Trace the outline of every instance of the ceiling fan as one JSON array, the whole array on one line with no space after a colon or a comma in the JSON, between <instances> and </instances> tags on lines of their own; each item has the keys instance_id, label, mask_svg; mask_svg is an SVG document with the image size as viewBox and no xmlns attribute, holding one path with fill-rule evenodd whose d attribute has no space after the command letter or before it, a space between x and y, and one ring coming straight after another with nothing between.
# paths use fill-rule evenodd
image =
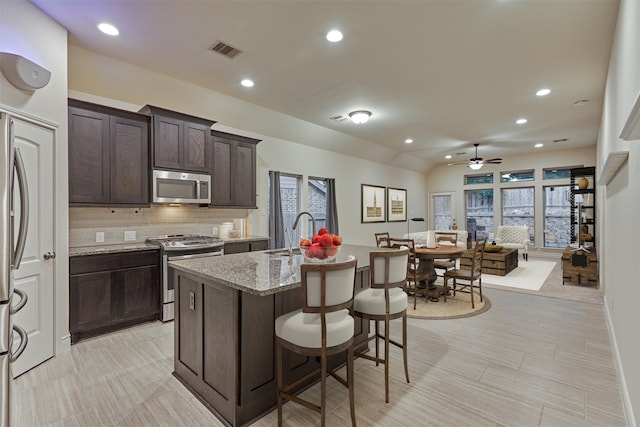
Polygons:
<instances>
[{"instance_id":1,"label":"ceiling fan","mask_svg":"<svg viewBox=\"0 0 640 427\"><path fill-rule=\"evenodd\" d=\"M457 165L464 164L468 165L471 169L475 170L479 170L484 164L502 164L502 158L495 158L484 160L478 156L477 150L480 143L474 143L475 151L475 156L467 161L456 162L454 163L450 163L447 165Z\"/></svg>"}]
</instances>

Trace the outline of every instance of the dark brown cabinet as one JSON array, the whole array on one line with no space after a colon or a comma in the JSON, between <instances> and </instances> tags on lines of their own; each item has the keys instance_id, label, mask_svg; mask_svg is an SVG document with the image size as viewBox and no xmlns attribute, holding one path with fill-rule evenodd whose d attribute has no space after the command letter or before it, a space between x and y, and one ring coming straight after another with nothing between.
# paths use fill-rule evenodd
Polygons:
<instances>
[{"instance_id":1,"label":"dark brown cabinet","mask_svg":"<svg viewBox=\"0 0 640 427\"><path fill-rule=\"evenodd\" d=\"M248 252L265 250L268 249L268 238L263 240L244 241L232 242L225 242L224 249L224 254L231 254Z\"/></svg>"},{"instance_id":2,"label":"dark brown cabinet","mask_svg":"<svg viewBox=\"0 0 640 427\"><path fill-rule=\"evenodd\" d=\"M102 206L133 205L141 206L149 204L149 175L148 170L149 118L143 115L110 108L98 105L69 99L69 139L68 143L69 165L69 204L73 206Z\"/></svg>"},{"instance_id":3,"label":"dark brown cabinet","mask_svg":"<svg viewBox=\"0 0 640 427\"><path fill-rule=\"evenodd\" d=\"M212 177L212 196L211 205L215 207L233 207L256 208L256 150L259 140L217 131L211 131L212 147L211 173Z\"/></svg>"},{"instance_id":4,"label":"dark brown cabinet","mask_svg":"<svg viewBox=\"0 0 640 427\"><path fill-rule=\"evenodd\" d=\"M70 279L69 288L70 310L69 314L71 339L73 344L84 338L112 331L138 323L158 318L160 311L160 269L159 264L160 256L159 250L70 257Z\"/></svg>"},{"instance_id":5,"label":"dark brown cabinet","mask_svg":"<svg viewBox=\"0 0 640 427\"><path fill-rule=\"evenodd\" d=\"M209 153L211 126L216 122L176 112L153 106L147 105L141 109L140 113L151 115L151 127L152 165L154 169L164 169L210 173Z\"/></svg>"}]
</instances>

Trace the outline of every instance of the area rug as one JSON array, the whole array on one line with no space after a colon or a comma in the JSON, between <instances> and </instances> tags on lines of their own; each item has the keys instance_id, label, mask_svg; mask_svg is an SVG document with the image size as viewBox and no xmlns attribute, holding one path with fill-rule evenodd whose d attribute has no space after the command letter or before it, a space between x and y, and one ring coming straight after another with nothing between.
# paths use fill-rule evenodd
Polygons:
<instances>
[{"instance_id":1,"label":"area rug","mask_svg":"<svg viewBox=\"0 0 640 427\"><path fill-rule=\"evenodd\" d=\"M483 285L487 284L521 289L532 290L536 291L540 289L549 275L556 265L556 262L533 260L526 261L520 260L517 268L513 270L505 276L500 276L482 273L482 281Z\"/></svg>"},{"instance_id":2,"label":"area rug","mask_svg":"<svg viewBox=\"0 0 640 427\"><path fill-rule=\"evenodd\" d=\"M408 301L407 314L409 318L432 319L451 319L468 317L477 315L486 311L491 307L491 303L485 295L483 295L483 302L480 302L480 298L478 293L474 293L475 309L471 308L470 294L466 293L458 292L455 297L451 296L447 296L447 303L441 296L438 302L430 301L426 303L424 297L418 298L415 311L413 308L413 296L408 296Z\"/></svg>"}]
</instances>

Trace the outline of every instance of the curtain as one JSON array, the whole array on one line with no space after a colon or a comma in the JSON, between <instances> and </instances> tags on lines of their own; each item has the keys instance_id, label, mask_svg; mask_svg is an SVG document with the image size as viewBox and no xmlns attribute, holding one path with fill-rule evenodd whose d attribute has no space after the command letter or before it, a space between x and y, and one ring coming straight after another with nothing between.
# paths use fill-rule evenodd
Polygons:
<instances>
[{"instance_id":1,"label":"curtain","mask_svg":"<svg viewBox=\"0 0 640 427\"><path fill-rule=\"evenodd\" d=\"M338 217L336 200L335 179L333 178L327 178L326 181L326 227L330 233L338 235L339 234L338 223Z\"/></svg>"},{"instance_id":2,"label":"curtain","mask_svg":"<svg viewBox=\"0 0 640 427\"><path fill-rule=\"evenodd\" d=\"M269 222L270 248L274 249L286 247L284 233L284 225L282 207L280 189L280 172L274 171L269 171L270 188L269 201Z\"/></svg>"}]
</instances>

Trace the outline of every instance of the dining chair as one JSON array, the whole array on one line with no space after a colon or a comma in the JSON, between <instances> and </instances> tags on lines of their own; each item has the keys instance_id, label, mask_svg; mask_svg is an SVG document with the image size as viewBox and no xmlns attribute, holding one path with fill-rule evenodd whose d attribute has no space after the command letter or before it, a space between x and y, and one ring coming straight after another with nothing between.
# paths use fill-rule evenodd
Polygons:
<instances>
[{"instance_id":1,"label":"dining chair","mask_svg":"<svg viewBox=\"0 0 640 427\"><path fill-rule=\"evenodd\" d=\"M375 238L377 247L388 247L389 243L390 236L388 232L383 232L379 233L374 233Z\"/></svg>"},{"instance_id":2,"label":"dining chair","mask_svg":"<svg viewBox=\"0 0 640 427\"><path fill-rule=\"evenodd\" d=\"M407 264L407 274L406 283L404 288L405 292L409 295L413 294L413 308L415 311L417 304L417 294L422 293L428 300L426 282L428 279L428 272L419 270L419 259L416 254L414 241L413 239L395 238L389 238L389 247L394 248L400 248L407 247L409 250ZM420 283L424 285L424 288L419 287Z\"/></svg>"},{"instance_id":3,"label":"dining chair","mask_svg":"<svg viewBox=\"0 0 640 427\"><path fill-rule=\"evenodd\" d=\"M481 238L476 241L473 251L470 270L454 269L445 272L444 277L444 302L446 303L448 291L448 280L453 278L453 285L452 289L454 298L457 292L463 292L470 293L472 308L475 308L473 289L477 287L479 289L480 301L483 302L482 289L482 279L481 275L483 254L487 238ZM457 289L458 280L462 280L469 283L461 284L463 288ZM477 281L478 282L477 286L473 283Z\"/></svg>"},{"instance_id":4,"label":"dining chair","mask_svg":"<svg viewBox=\"0 0 640 427\"><path fill-rule=\"evenodd\" d=\"M458 233L455 231L436 231L435 236L436 244L438 245L445 244L450 245L457 246ZM444 270L444 272L439 276L443 277L445 272L452 269L456 268L456 258L452 258L448 259L434 259L434 268L437 270Z\"/></svg>"},{"instance_id":5,"label":"dining chair","mask_svg":"<svg viewBox=\"0 0 640 427\"><path fill-rule=\"evenodd\" d=\"M356 426L354 399L354 372L353 368L354 348L354 319L349 312L353 307L357 259L351 255L347 261L335 263L304 263L300 265L302 294L302 308L279 316L275 322L276 344L276 371L278 426L282 426L282 406L284 398L320 413L320 425L325 427L326 399L327 389L326 380L328 373L348 389L352 425ZM283 384L283 352L285 348L292 352L311 357L319 357L320 368L291 383ZM316 376L320 372L320 406L298 396L296 389L303 382ZM347 376L346 380L327 365L328 356L346 352L346 360Z\"/></svg>"},{"instance_id":6,"label":"dining chair","mask_svg":"<svg viewBox=\"0 0 640 427\"><path fill-rule=\"evenodd\" d=\"M380 363L384 364L385 374L385 402L389 403L389 343L402 349L406 381L410 383L408 370L407 345L407 296L403 289L406 283L409 247L392 251L370 251L370 287L366 288L355 294L353 309L354 315L366 320L375 322L375 333L369 337L367 341L375 340L375 356L360 352L356 353L356 357L362 357L376 362L376 367ZM390 320L402 318L402 342L400 343L390 338ZM384 339L384 358L379 357L379 338ZM384 321L384 336L380 332L379 325L380 321Z\"/></svg>"}]
</instances>

